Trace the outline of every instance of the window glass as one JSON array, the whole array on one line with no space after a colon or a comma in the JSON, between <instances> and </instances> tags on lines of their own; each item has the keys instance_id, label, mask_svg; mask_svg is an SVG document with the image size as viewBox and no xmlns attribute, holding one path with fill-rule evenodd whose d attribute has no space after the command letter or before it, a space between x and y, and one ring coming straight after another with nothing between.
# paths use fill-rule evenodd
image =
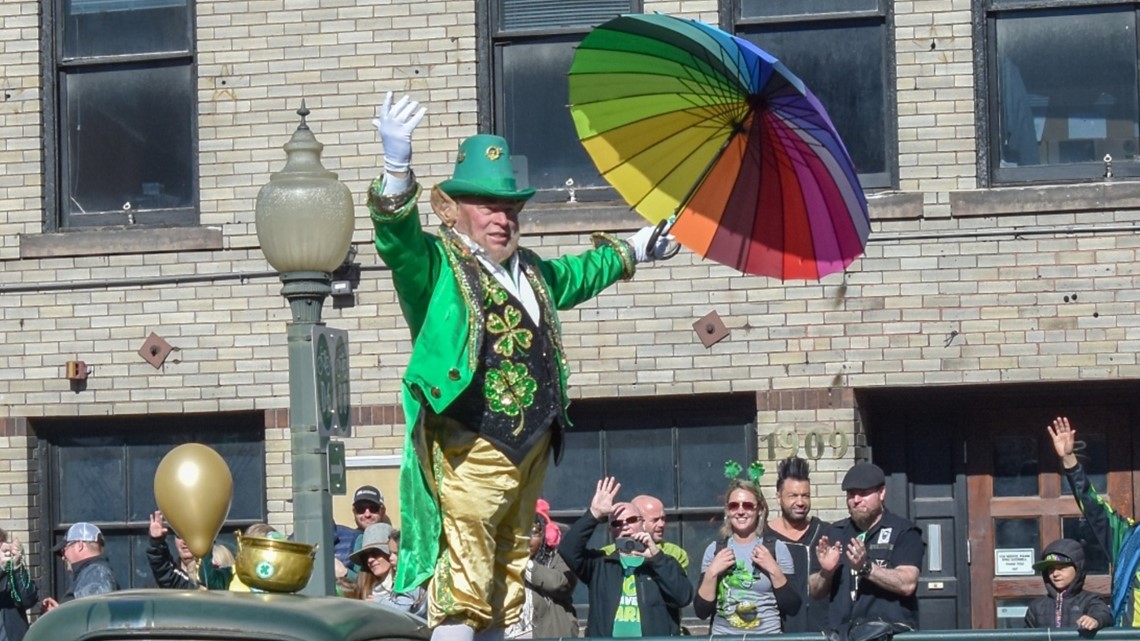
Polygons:
<instances>
[{"instance_id":1,"label":"window glass","mask_svg":"<svg viewBox=\"0 0 1140 641\"><path fill-rule=\"evenodd\" d=\"M671 428L653 428L616 431L606 431L606 452L607 474L615 477L632 491L624 495L627 499L637 494L647 494L658 497L667 497L666 507L672 507L676 493L672 432Z\"/></svg>"},{"instance_id":2,"label":"window glass","mask_svg":"<svg viewBox=\"0 0 1140 641\"><path fill-rule=\"evenodd\" d=\"M68 181L70 200L65 206L70 215L78 217L88 213L185 207L193 204L191 123L194 100L189 63L146 68L122 68L71 73L65 79L66 112L64 126L71 169Z\"/></svg>"},{"instance_id":3,"label":"window glass","mask_svg":"<svg viewBox=\"0 0 1140 641\"><path fill-rule=\"evenodd\" d=\"M506 31L574 27L592 27L630 10L629 0L591 0L585 1L563 0L501 0L502 29Z\"/></svg>"},{"instance_id":4,"label":"window glass","mask_svg":"<svg viewBox=\"0 0 1140 641\"><path fill-rule=\"evenodd\" d=\"M1038 438L1027 436L995 437L993 449L993 497L1028 496L1035 496L1039 495L1038 484L1039 463L1038 458Z\"/></svg>"},{"instance_id":5,"label":"window glass","mask_svg":"<svg viewBox=\"0 0 1140 641\"><path fill-rule=\"evenodd\" d=\"M577 513L569 522L588 507L596 489L596 481L603 477L601 435L599 431L583 431L579 423L574 428L563 433L564 444L563 457L559 465L551 463L548 467L542 496L550 503L552 511L572 510Z\"/></svg>"},{"instance_id":6,"label":"window glass","mask_svg":"<svg viewBox=\"0 0 1140 641\"><path fill-rule=\"evenodd\" d=\"M125 519L127 512L127 497L124 491L125 469L121 446L103 446L79 442L76 447L62 449L59 454L60 490L58 521L69 524L80 521L107 521Z\"/></svg>"},{"instance_id":7,"label":"window glass","mask_svg":"<svg viewBox=\"0 0 1140 641\"><path fill-rule=\"evenodd\" d=\"M233 477L232 507L218 539L233 548L233 531L246 523L266 520L265 493L264 419L259 413L209 416L215 430L201 430L202 416L189 415L157 419L115 418L117 430L106 428L99 420L76 419L57 431L48 430L43 437L53 449L54 473L60 482L52 484L52 502L59 507L57 517L52 524L54 542L62 541L67 527L77 521L89 521L99 525L106 541L106 554L122 587L149 587L155 584L144 552L149 542L149 516L156 508L154 496L154 473L163 457L177 445L190 442L202 443L211 447L225 459ZM56 578L55 593L62 593L66 584L65 565L54 556L54 567L46 572ZM106 434L99 437L76 436L86 431ZM164 420L161 429L155 429L154 420ZM173 535L167 542L173 546Z\"/></svg>"},{"instance_id":8,"label":"window glass","mask_svg":"<svg viewBox=\"0 0 1140 641\"><path fill-rule=\"evenodd\" d=\"M678 430L677 463L682 481L679 488L680 505L710 507L719 514L723 509L728 482L724 475L724 464L727 459L733 459L746 466L750 460L749 453L741 448L745 436L740 425L725 425ZM775 483L770 479L762 479L762 485Z\"/></svg>"},{"instance_id":9,"label":"window glass","mask_svg":"<svg viewBox=\"0 0 1140 641\"><path fill-rule=\"evenodd\" d=\"M1001 13L996 20L996 131L999 153L993 154L1000 167L1066 164L1088 162L1102 163L1105 153L1121 160L1138 160L1137 61L1136 19L1133 7L1097 8Z\"/></svg>"},{"instance_id":10,"label":"window glass","mask_svg":"<svg viewBox=\"0 0 1140 641\"><path fill-rule=\"evenodd\" d=\"M995 548L999 553L1003 550L1033 550L1032 558L1035 562L1041 549L1039 518L995 518L994 525ZM999 567L998 574L1002 574Z\"/></svg>"},{"instance_id":11,"label":"window glass","mask_svg":"<svg viewBox=\"0 0 1140 641\"><path fill-rule=\"evenodd\" d=\"M823 24L813 22L775 25L754 25L737 28L740 35L780 59L790 71L801 79L823 104L842 139L860 176L868 174L882 174L887 171L886 136L885 71L886 67L885 26L881 19L853 20ZM835 46L820 47L821 42L834 43Z\"/></svg>"},{"instance_id":12,"label":"window glass","mask_svg":"<svg viewBox=\"0 0 1140 641\"><path fill-rule=\"evenodd\" d=\"M71 58L163 52L187 52L190 46L189 33L189 16L186 0L64 0L64 42L63 53L65 58Z\"/></svg>"},{"instance_id":13,"label":"window glass","mask_svg":"<svg viewBox=\"0 0 1140 641\"><path fill-rule=\"evenodd\" d=\"M501 82L503 100L499 118L500 130L511 146L511 154L526 157L527 177L530 186L537 189L564 189L569 178L578 190L608 186L579 141L567 106L569 102L567 75L576 46L582 35L543 38L539 41L518 41L499 48L501 55ZM579 191L575 197L587 196Z\"/></svg>"},{"instance_id":14,"label":"window glass","mask_svg":"<svg viewBox=\"0 0 1140 641\"><path fill-rule=\"evenodd\" d=\"M740 0L741 17L748 18L801 15L806 14L835 13L864 10L869 11L874 11L878 9L878 0Z\"/></svg>"},{"instance_id":15,"label":"window glass","mask_svg":"<svg viewBox=\"0 0 1140 641\"><path fill-rule=\"evenodd\" d=\"M1077 457L1090 482L1098 492L1103 493L1107 492L1107 483L1108 457L1106 437L1105 433L1083 432L1078 435L1078 439L1074 445L1074 453ZM1067 483L1064 491L1068 491Z\"/></svg>"}]
</instances>

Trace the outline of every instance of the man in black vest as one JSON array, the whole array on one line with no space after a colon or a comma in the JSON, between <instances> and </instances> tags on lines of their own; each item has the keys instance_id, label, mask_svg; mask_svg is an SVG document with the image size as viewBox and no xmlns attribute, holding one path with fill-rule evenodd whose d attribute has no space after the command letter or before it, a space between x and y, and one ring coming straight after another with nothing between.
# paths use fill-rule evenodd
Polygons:
<instances>
[{"instance_id":1,"label":"man in black vest","mask_svg":"<svg viewBox=\"0 0 1140 641\"><path fill-rule=\"evenodd\" d=\"M820 538L828 528L828 524L811 515L811 495L810 468L807 460L799 457L789 457L779 462L777 469L776 492L781 514L764 525L763 536L765 545L774 550L776 541L784 542L792 556L794 573L788 577L803 598L803 604L795 614L784 619L782 628L783 632L816 632L827 629L828 598L824 596L815 599L809 598L809 577L820 569L815 549Z\"/></svg>"},{"instance_id":2,"label":"man in black vest","mask_svg":"<svg viewBox=\"0 0 1140 641\"><path fill-rule=\"evenodd\" d=\"M820 570L810 577L811 597L830 596L828 628L835 629L864 621L879 620L913 629L918 627L918 605L916 592L925 546L919 528L913 523L884 509L885 477L883 470L871 463L858 463L847 472L842 482L850 517L832 525L816 546Z\"/></svg>"}]
</instances>

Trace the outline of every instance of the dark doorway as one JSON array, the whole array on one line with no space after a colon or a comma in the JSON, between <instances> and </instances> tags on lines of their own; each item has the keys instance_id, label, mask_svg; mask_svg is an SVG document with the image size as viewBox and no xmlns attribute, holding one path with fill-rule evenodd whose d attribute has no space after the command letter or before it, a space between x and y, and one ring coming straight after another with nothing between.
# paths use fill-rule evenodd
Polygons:
<instances>
[{"instance_id":1,"label":"dark doorway","mask_svg":"<svg viewBox=\"0 0 1140 641\"><path fill-rule=\"evenodd\" d=\"M1140 424L1140 381L1057 383L857 391L857 395L874 461L888 473L888 507L921 525L929 548L920 579L920 626L925 629L1021 627L1026 603L1045 592L1040 578L1029 567L1044 545L1062 536L1085 542L1088 577L1085 588L1105 595L1109 591L1108 560L1091 537L1067 485L1062 479L1046 426L1057 416L1068 416L1078 433L1078 453L1095 486L1116 510L1128 516L1136 514L1140 463L1140 439L1133 438L1134 427Z\"/></svg>"}]
</instances>

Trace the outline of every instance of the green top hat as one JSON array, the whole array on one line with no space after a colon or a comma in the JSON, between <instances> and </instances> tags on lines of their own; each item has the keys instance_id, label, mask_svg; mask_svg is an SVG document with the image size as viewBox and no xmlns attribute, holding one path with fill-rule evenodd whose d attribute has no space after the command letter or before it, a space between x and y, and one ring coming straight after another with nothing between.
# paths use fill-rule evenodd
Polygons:
<instances>
[{"instance_id":1,"label":"green top hat","mask_svg":"<svg viewBox=\"0 0 1140 641\"><path fill-rule=\"evenodd\" d=\"M514 175L509 148L505 139L499 136L484 134L478 134L463 141L460 146L452 178L441 183L437 186L450 197L477 196L510 200L527 200L535 194L534 188L518 189Z\"/></svg>"}]
</instances>

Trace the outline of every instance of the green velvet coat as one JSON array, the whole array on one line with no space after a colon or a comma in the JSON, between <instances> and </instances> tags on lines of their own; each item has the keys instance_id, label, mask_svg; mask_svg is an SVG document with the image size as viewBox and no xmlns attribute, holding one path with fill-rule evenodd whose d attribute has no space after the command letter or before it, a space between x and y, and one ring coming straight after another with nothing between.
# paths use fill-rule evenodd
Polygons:
<instances>
[{"instance_id":1,"label":"green velvet coat","mask_svg":"<svg viewBox=\"0 0 1140 641\"><path fill-rule=\"evenodd\" d=\"M430 460L423 425L427 410L440 415L463 391L473 378L484 337L481 296L461 274L480 269L476 258L452 229L441 227L438 235L423 232L416 202L418 193L396 212L382 211L375 196L380 190L379 178L370 188L369 207L375 230L375 245L381 259L390 269L401 309L411 332L413 348L402 386L402 400L406 421L406 437L400 475L401 548L395 590L400 593L421 585L432 576L440 552L441 518L432 471L426 467ZM605 235L594 234L595 248L578 255L545 260L525 249L519 249L522 270L534 290L541 309L543 322L552 323L564 410L568 403L566 384L568 372L562 347L556 310L568 309L593 297L614 283L632 277L636 263L628 243Z\"/></svg>"}]
</instances>

